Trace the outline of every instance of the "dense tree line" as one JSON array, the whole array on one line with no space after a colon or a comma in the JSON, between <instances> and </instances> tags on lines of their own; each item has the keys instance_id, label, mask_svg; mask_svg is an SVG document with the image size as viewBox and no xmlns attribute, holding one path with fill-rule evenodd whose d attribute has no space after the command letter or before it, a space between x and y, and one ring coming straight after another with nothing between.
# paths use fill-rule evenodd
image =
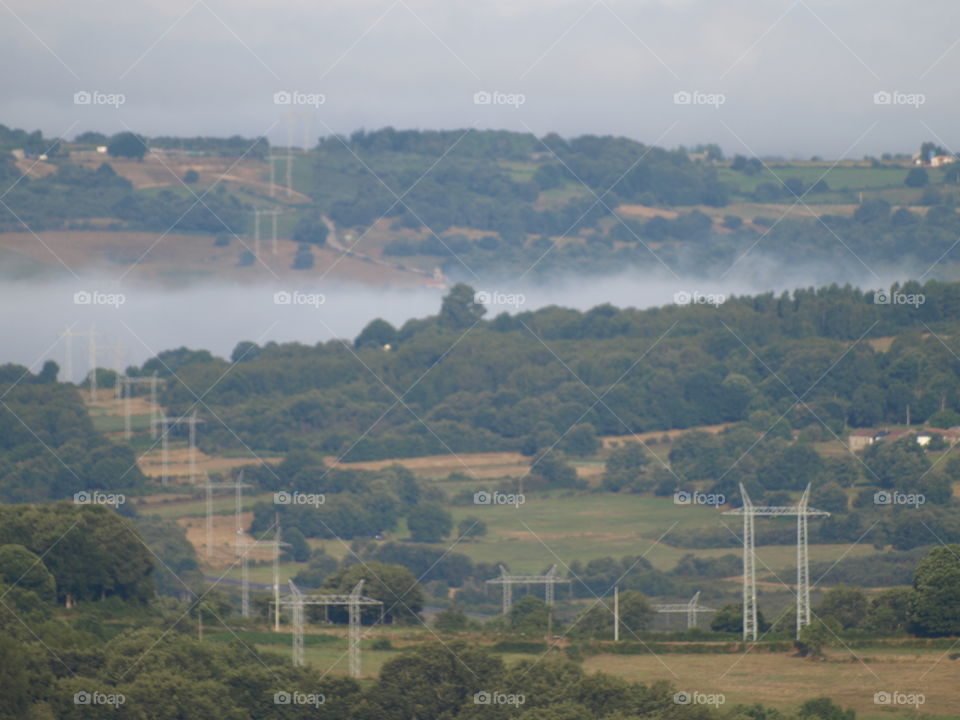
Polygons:
<instances>
[{"instance_id":1,"label":"dense tree line","mask_svg":"<svg viewBox=\"0 0 960 720\"><path fill-rule=\"evenodd\" d=\"M0 548L7 548L6 561L11 562L10 548L19 548L19 556L32 560L28 563L19 562L16 566L35 575L49 572L50 582L33 582L26 587L16 582L19 576L9 567L4 570L4 581L24 590L34 589L41 600L69 603L102 599L112 596L139 602L148 601L154 594L152 575L154 568L154 557L141 541L130 521L103 506L77 507L71 504L61 503L54 505L25 507L0 505Z\"/></svg>"},{"instance_id":2,"label":"dense tree line","mask_svg":"<svg viewBox=\"0 0 960 720\"><path fill-rule=\"evenodd\" d=\"M283 528L296 528L307 537L351 539L355 537L371 537L394 528L399 518L411 512L421 501L429 496L409 470L397 465L378 471L357 471L326 467L320 454L305 450L289 452L275 469L265 465L250 467L246 477L257 482L262 488L275 493L283 492L314 496L315 501L299 503L295 500L286 504L260 502L255 505L251 531L258 534L270 531L278 516Z\"/></svg>"},{"instance_id":3,"label":"dense tree line","mask_svg":"<svg viewBox=\"0 0 960 720\"><path fill-rule=\"evenodd\" d=\"M522 250L527 234L562 235L594 227L621 202L723 205L727 195L713 168L692 163L684 150L667 151L623 138L586 136L565 140L553 134L539 140L531 135L498 131L399 131L387 128L371 132L359 131L348 137L324 137L319 144L320 158L316 161L311 196L342 226L362 228L382 217L391 218L397 228L426 229L438 234L455 226L487 230L497 233L496 241ZM448 257L450 249L432 235L423 247L413 247L408 240L390 246L392 254L433 254ZM542 208L536 204L542 192L562 187L574 188L576 196L554 207ZM530 165L529 171L517 171L510 164L522 161ZM406 190L401 203L393 194ZM594 194L603 194L599 203Z\"/></svg>"},{"instance_id":4,"label":"dense tree line","mask_svg":"<svg viewBox=\"0 0 960 720\"><path fill-rule=\"evenodd\" d=\"M923 293L927 300L917 308L873 303L873 294L841 287L732 298L718 308L669 306L642 311L602 305L585 312L555 307L486 319L470 288L461 285L451 290L438 316L411 320L399 329L377 319L352 344L334 340L311 346L296 343L237 346L236 364L184 349L175 352L176 372L185 382L168 385L162 402L176 414L194 401L187 388L212 388L204 399L243 442L256 449L286 451L299 442L355 460L456 452L518 449L531 455L565 437L574 425L587 425L598 435L616 435L729 422L745 423L737 434L725 437L724 458L755 442L758 433L788 439L792 429L807 433L811 439L829 439L851 427L870 427L880 423L960 424L960 364L942 338L951 336L960 305L960 286L932 281L895 288L896 292ZM212 450L236 444L238 439L216 421L201 438ZM701 460L687 466L684 474L696 480L710 473ZM888 352L873 349L870 338L895 336ZM401 405L388 387L405 394ZM796 489L795 478L780 489ZM389 338L389 353L379 344Z\"/></svg>"},{"instance_id":5,"label":"dense tree line","mask_svg":"<svg viewBox=\"0 0 960 720\"><path fill-rule=\"evenodd\" d=\"M38 178L20 178L16 185L11 186L5 199L6 207L0 213L0 231L23 231L23 222L35 230L51 230L81 227L84 221L93 218L116 218L114 229L172 230L203 233L239 232L247 226L249 211L236 197L219 190L206 195L202 203L186 190L136 191L128 180L117 175L109 163L102 163L95 171L77 164L59 164L57 172ZM18 180L19 175L13 167L11 156L0 154L0 179Z\"/></svg>"},{"instance_id":6,"label":"dense tree line","mask_svg":"<svg viewBox=\"0 0 960 720\"><path fill-rule=\"evenodd\" d=\"M0 410L0 502L34 502L50 499L71 500L78 491L135 491L146 482L137 464L134 452L128 445L114 443L95 430L86 408L75 387L56 382L58 367L51 360L37 375L18 365L0 366L0 390L4 397Z\"/></svg>"}]
</instances>

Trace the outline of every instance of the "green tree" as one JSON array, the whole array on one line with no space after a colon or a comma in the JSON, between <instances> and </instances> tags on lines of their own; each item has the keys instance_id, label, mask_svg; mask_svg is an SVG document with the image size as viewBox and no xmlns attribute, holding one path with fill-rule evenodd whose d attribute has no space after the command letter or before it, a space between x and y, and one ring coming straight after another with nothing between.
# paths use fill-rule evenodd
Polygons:
<instances>
[{"instance_id":1,"label":"green tree","mask_svg":"<svg viewBox=\"0 0 960 720\"><path fill-rule=\"evenodd\" d=\"M824 459L823 468L825 478L843 488L848 488L853 487L860 478L860 463L850 456L844 456Z\"/></svg>"},{"instance_id":2,"label":"green tree","mask_svg":"<svg viewBox=\"0 0 960 720\"><path fill-rule=\"evenodd\" d=\"M710 629L717 632L736 633L742 633L743 627L743 621L742 604L738 603L733 603L725 605L714 614L710 625ZM766 632L770 626L767 622L761 610L757 608L757 621L759 632Z\"/></svg>"},{"instance_id":3,"label":"green tree","mask_svg":"<svg viewBox=\"0 0 960 720\"><path fill-rule=\"evenodd\" d=\"M315 260L311 246L305 243L298 244L298 248L291 268L295 270L308 270L313 268Z\"/></svg>"},{"instance_id":4,"label":"green tree","mask_svg":"<svg viewBox=\"0 0 960 720\"><path fill-rule=\"evenodd\" d=\"M411 540L415 542L433 543L438 542L449 536L453 526L452 516L447 510L434 503L421 503L410 510L407 516L407 524L411 534Z\"/></svg>"},{"instance_id":5,"label":"green tree","mask_svg":"<svg viewBox=\"0 0 960 720\"><path fill-rule=\"evenodd\" d=\"M461 606L451 605L438 612L434 621L434 627L439 632L458 632L468 629L469 621Z\"/></svg>"},{"instance_id":6,"label":"green tree","mask_svg":"<svg viewBox=\"0 0 960 720\"><path fill-rule=\"evenodd\" d=\"M538 482L551 488L569 488L576 487L580 484L575 468L567 462L561 453L550 449L540 452L531 460L530 475L534 484Z\"/></svg>"},{"instance_id":7,"label":"green tree","mask_svg":"<svg viewBox=\"0 0 960 720\"><path fill-rule=\"evenodd\" d=\"M41 371L36 375L35 382L38 384L56 383L60 368L58 364L52 360L48 360L44 362Z\"/></svg>"},{"instance_id":8,"label":"green tree","mask_svg":"<svg viewBox=\"0 0 960 720\"><path fill-rule=\"evenodd\" d=\"M328 233L328 227L321 218L314 216L308 216L301 219L294 228L291 238L294 242L300 244L322 246L326 244Z\"/></svg>"},{"instance_id":9,"label":"green tree","mask_svg":"<svg viewBox=\"0 0 960 720\"><path fill-rule=\"evenodd\" d=\"M908 491L914 489L920 479L930 469L930 463L923 450L913 437L908 436L892 442L884 441L872 444L864 454L864 462L869 471L867 475L870 481L882 487Z\"/></svg>"},{"instance_id":10,"label":"green tree","mask_svg":"<svg viewBox=\"0 0 960 720\"><path fill-rule=\"evenodd\" d=\"M508 625L513 632L523 635L542 635L546 633L548 624L548 616L551 610L543 600L533 595L525 595L512 605L507 618Z\"/></svg>"},{"instance_id":11,"label":"green tree","mask_svg":"<svg viewBox=\"0 0 960 720\"><path fill-rule=\"evenodd\" d=\"M363 706L356 709L355 716L360 720L410 720L414 718L456 718L463 707L472 701L474 693L495 687L503 672L502 661L484 649L471 646L461 642L444 642L418 647L384 663L377 682L365 697Z\"/></svg>"},{"instance_id":12,"label":"green tree","mask_svg":"<svg viewBox=\"0 0 960 720\"><path fill-rule=\"evenodd\" d=\"M826 697L822 697L805 701L801 706L799 712L799 716L800 720L856 720L856 712L852 709L844 710L832 700Z\"/></svg>"},{"instance_id":13,"label":"green tree","mask_svg":"<svg viewBox=\"0 0 960 720\"><path fill-rule=\"evenodd\" d=\"M367 324L354 341L355 348L358 349L369 346L379 348L383 348L388 345L396 348L398 337L397 330L389 323L383 319L377 318Z\"/></svg>"},{"instance_id":14,"label":"green tree","mask_svg":"<svg viewBox=\"0 0 960 720\"><path fill-rule=\"evenodd\" d=\"M298 586L310 588L319 588L328 576L337 571L340 563L336 558L328 554L322 547L318 547L311 555L307 568L299 572L293 579Z\"/></svg>"},{"instance_id":15,"label":"green tree","mask_svg":"<svg viewBox=\"0 0 960 720\"><path fill-rule=\"evenodd\" d=\"M598 451L600 444L595 428L590 423L582 423L575 426L560 442L560 446L563 451L569 454L581 457L592 455Z\"/></svg>"},{"instance_id":16,"label":"green tree","mask_svg":"<svg viewBox=\"0 0 960 720\"><path fill-rule=\"evenodd\" d=\"M438 320L441 325L452 330L463 331L473 326L480 321L487 310L482 304L475 301L475 292L473 288L463 283L457 283L443 299Z\"/></svg>"},{"instance_id":17,"label":"green tree","mask_svg":"<svg viewBox=\"0 0 960 720\"><path fill-rule=\"evenodd\" d=\"M292 527L285 530L282 536L282 540L291 546L283 549L283 555L285 559L297 562L305 562L310 559L311 550L303 533L297 527Z\"/></svg>"},{"instance_id":18,"label":"green tree","mask_svg":"<svg viewBox=\"0 0 960 720\"><path fill-rule=\"evenodd\" d=\"M0 545L0 582L33 591L42 599L49 601L55 600L56 584L53 576L44 564L40 557L22 545L14 544Z\"/></svg>"},{"instance_id":19,"label":"green tree","mask_svg":"<svg viewBox=\"0 0 960 720\"><path fill-rule=\"evenodd\" d=\"M818 485L813 487L811 492L810 503L815 508L833 513L844 513L848 511L848 496L846 492L840 485L835 482L829 482L824 484Z\"/></svg>"},{"instance_id":20,"label":"green tree","mask_svg":"<svg viewBox=\"0 0 960 720\"><path fill-rule=\"evenodd\" d=\"M108 146L108 153L113 157L121 157L142 160L147 151L146 140L132 132L122 132L113 136Z\"/></svg>"},{"instance_id":21,"label":"green tree","mask_svg":"<svg viewBox=\"0 0 960 720\"><path fill-rule=\"evenodd\" d=\"M840 586L832 589L826 593L814 611L819 618L836 620L842 629L846 630L858 628L863 622L866 616L867 606L867 600L861 588Z\"/></svg>"},{"instance_id":22,"label":"green tree","mask_svg":"<svg viewBox=\"0 0 960 720\"><path fill-rule=\"evenodd\" d=\"M459 538L467 539L481 537L487 535L487 526L485 522L475 517L471 516L464 519L458 523L457 532Z\"/></svg>"},{"instance_id":23,"label":"green tree","mask_svg":"<svg viewBox=\"0 0 960 720\"><path fill-rule=\"evenodd\" d=\"M925 637L934 637L960 634L960 544L934 548L919 564L914 576L913 588L915 592L909 624L912 633Z\"/></svg>"},{"instance_id":24,"label":"green tree","mask_svg":"<svg viewBox=\"0 0 960 720\"><path fill-rule=\"evenodd\" d=\"M621 638L630 639L639 633L649 628L656 613L646 596L639 591L628 590L619 593L620 634ZM577 631L594 637L612 638L614 629L613 602L612 598L606 598L604 602L597 602L584 612L574 626Z\"/></svg>"},{"instance_id":25,"label":"green tree","mask_svg":"<svg viewBox=\"0 0 960 720\"><path fill-rule=\"evenodd\" d=\"M612 450L606 461L603 482L603 488L615 492L627 487L633 487L640 479L649 462L648 454L641 444L636 442L626 442Z\"/></svg>"},{"instance_id":26,"label":"green tree","mask_svg":"<svg viewBox=\"0 0 960 720\"><path fill-rule=\"evenodd\" d=\"M262 348L256 343L252 341L239 341L231 354L230 358L232 363L248 362L256 358L262 352Z\"/></svg>"},{"instance_id":27,"label":"green tree","mask_svg":"<svg viewBox=\"0 0 960 720\"><path fill-rule=\"evenodd\" d=\"M324 588L339 593L349 593L360 580L364 580L363 594L382 601L384 616L387 622L415 622L423 608L425 596L422 588L411 571L402 566L374 561L366 561L361 564L342 568L328 577L324 583ZM381 611L377 608L364 610L364 616L373 621L378 617ZM335 614L331 610L331 618Z\"/></svg>"},{"instance_id":28,"label":"green tree","mask_svg":"<svg viewBox=\"0 0 960 720\"><path fill-rule=\"evenodd\" d=\"M891 633L899 633L905 631L909 618L910 611L913 604L914 592L912 588L889 588L878 593L871 598L866 618L863 624L866 628L874 632Z\"/></svg>"},{"instance_id":29,"label":"green tree","mask_svg":"<svg viewBox=\"0 0 960 720\"><path fill-rule=\"evenodd\" d=\"M841 628L838 622L832 619L823 620L815 619L808 625L804 626L801 630L799 639L794 642L801 657L807 657L818 660L824 658L824 648L832 644Z\"/></svg>"}]
</instances>

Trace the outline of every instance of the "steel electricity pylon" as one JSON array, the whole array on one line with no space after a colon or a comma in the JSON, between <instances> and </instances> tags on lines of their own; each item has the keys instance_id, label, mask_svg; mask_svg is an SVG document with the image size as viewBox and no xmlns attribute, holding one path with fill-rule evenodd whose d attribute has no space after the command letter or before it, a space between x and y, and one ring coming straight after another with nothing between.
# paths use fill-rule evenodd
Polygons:
<instances>
[{"instance_id":1,"label":"steel electricity pylon","mask_svg":"<svg viewBox=\"0 0 960 720\"><path fill-rule=\"evenodd\" d=\"M500 565L501 576L488 580L486 584L498 584L502 586L502 614L507 614L512 606L512 586L518 584L545 584L545 598L547 606L553 606L555 599L555 584L560 583L569 583L570 581L557 576L557 565L552 565L545 574L537 575L527 575L511 574L504 566Z\"/></svg>"},{"instance_id":2,"label":"steel electricity pylon","mask_svg":"<svg viewBox=\"0 0 960 720\"><path fill-rule=\"evenodd\" d=\"M124 408L124 418L125 438L129 440L132 435L131 419L132 415L132 385L149 384L150 388L151 416L150 422L151 438L156 440L157 423L160 418L160 412L157 402L157 393L159 378L155 372L152 376L142 377L130 377L126 375L119 375L118 379L120 387L120 398Z\"/></svg>"},{"instance_id":3,"label":"steel electricity pylon","mask_svg":"<svg viewBox=\"0 0 960 720\"><path fill-rule=\"evenodd\" d=\"M288 580L290 594L280 599L280 604L291 608L292 614L293 664L299 666L304 664L304 650L303 646L304 628L304 608L309 605L318 606L347 606L349 619L349 673L351 677L359 678L361 674L360 621L361 606L383 606L382 602L362 595L364 580L359 581L350 594L322 594L318 593L308 594L302 593L292 580Z\"/></svg>"},{"instance_id":4,"label":"steel electricity pylon","mask_svg":"<svg viewBox=\"0 0 960 720\"><path fill-rule=\"evenodd\" d=\"M683 613L687 615L687 629L698 627L697 617L698 613L707 612L716 612L714 608L699 605L700 591L697 591L687 603L674 603L654 604L654 608L657 612L666 613Z\"/></svg>"},{"instance_id":5,"label":"steel electricity pylon","mask_svg":"<svg viewBox=\"0 0 960 720\"><path fill-rule=\"evenodd\" d=\"M758 506L753 504L741 482L740 489L743 506L724 513L730 515L741 515L743 519L743 639L756 641L758 632L757 615L756 567L755 544L755 516L774 517L797 516L797 581L796 636L798 640L802 628L810 624L809 575L809 561L807 523L809 517L829 517L829 512L813 509L808 506L810 485L806 487L798 504L793 506Z\"/></svg>"},{"instance_id":6,"label":"steel electricity pylon","mask_svg":"<svg viewBox=\"0 0 960 720\"><path fill-rule=\"evenodd\" d=\"M278 219L279 210L273 209L254 208L254 254L259 259L261 255L261 216L267 216L271 217L271 246L272 256L277 254Z\"/></svg>"},{"instance_id":7,"label":"steel electricity pylon","mask_svg":"<svg viewBox=\"0 0 960 720\"><path fill-rule=\"evenodd\" d=\"M241 482L242 476L238 477L237 482L225 483L216 483L210 482L209 477L204 473L206 481L202 486L206 492L206 554L208 558L212 556L213 552L213 491L219 489L226 489L235 490L240 495L242 487L251 487ZM238 549L240 544L238 536L237 541ZM246 553L244 553L242 558L246 559Z\"/></svg>"},{"instance_id":8,"label":"steel electricity pylon","mask_svg":"<svg viewBox=\"0 0 960 720\"><path fill-rule=\"evenodd\" d=\"M189 471L191 483L196 483L196 457L197 453L196 438L196 424L205 422L196 417L196 411L192 415L176 417L164 416L154 421L161 429L161 452L162 474L162 485L167 486L169 478L168 466L169 462L169 454L168 437L170 427L186 423L189 427L188 443L189 449Z\"/></svg>"}]
</instances>

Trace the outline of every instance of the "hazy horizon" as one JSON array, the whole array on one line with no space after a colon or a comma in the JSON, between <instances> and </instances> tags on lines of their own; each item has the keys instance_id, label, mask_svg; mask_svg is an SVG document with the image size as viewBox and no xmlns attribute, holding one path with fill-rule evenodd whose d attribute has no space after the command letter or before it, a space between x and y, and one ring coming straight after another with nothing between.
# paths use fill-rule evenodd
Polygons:
<instances>
[{"instance_id":1,"label":"hazy horizon","mask_svg":"<svg viewBox=\"0 0 960 720\"><path fill-rule=\"evenodd\" d=\"M0 336L17 338L16 345L7 345L0 363L18 363L37 371L44 361L53 360L64 368L65 343L61 335L68 328L80 332L95 328L101 345L125 345L123 367L140 364L160 352L184 346L228 358L238 342L299 342L310 345L333 339L353 340L372 319L383 318L398 328L408 320L437 314L445 289L424 287L415 289L380 288L337 280L322 283L261 282L245 284L216 281L175 288L146 283L128 283L120 287L106 277L86 276L79 279L0 283L0 302L9 307L15 303L31 308L30 314L0 314ZM598 279L567 274L545 285L533 282L474 284L478 300L487 307L487 320L505 311L511 314L555 305L584 311L601 304L644 309L675 304L682 295L719 299L821 286L813 269L799 269L789 278L733 277L711 281L692 277L668 278L651 274L627 273ZM74 342L74 381L82 378L87 369L85 338ZM879 283L865 273L853 285L865 290L886 287L899 278L890 270ZM75 293L100 293L100 304L76 302ZM98 365L116 370L113 352L103 351ZM301 293L287 305L275 293ZM123 296L110 305L108 294Z\"/></svg>"},{"instance_id":2,"label":"hazy horizon","mask_svg":"<svg viewBox=\"0 0 960 720\"><path fill-rule=\"evenodd\" d=\"M491 3L455 9L434 0L335 1L320 7L298 2L226 4L203 0L140 4L135 15L111 1L100 3L96 9L19 0L5 6L9 21L0 28L0 57L19 70L0 79L5 101L3 124L68 137L90 129L111 133L130 129L149 135L267 135L274 144L287 144L288 111L294 110L293 142L364 128L497 128L536 133L622 135L666 147L716 142L729 154L838 158L913 152L924 139L959 147L958 129L944 120L960 109L951 81L958 52L955 28L960 6L940 0L919 5L858 0L838 7L822 0L718 4L697 0ZM123 94L121 106L73 103L75 92ZM723 96L720 104L676 104L677 92ZM278 91L316 95L314 104L275 105ZM522 102L475 104L476 92L523 96ZM899 93L923 98L915 102L876 104L875 93Z\"/></svg>"}]
</instances>

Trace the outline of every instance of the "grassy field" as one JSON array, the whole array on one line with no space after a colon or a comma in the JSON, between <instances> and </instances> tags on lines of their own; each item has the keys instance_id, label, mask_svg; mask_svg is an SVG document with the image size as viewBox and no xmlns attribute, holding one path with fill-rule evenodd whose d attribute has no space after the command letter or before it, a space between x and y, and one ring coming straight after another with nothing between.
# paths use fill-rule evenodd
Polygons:
<instances>
[{"instance_id":1,"label":"grassy field","mask_svg":"<svg viewBox=\"0 0 960 720\"><path fill-rule=\"evenodd\" d=\"M584 669L609 673L633 681L667 680L682 690L725 694L727 707L735 703L760 703L783 709L795 710L804 700L827 695L839 704L856 709L858 720L877 720L895 718L918 717L910 708L891 709L874 703L874 692L924 693L926 700L920 711L941 718L960 718L960 687L957 683L957 661L948 659L944 650L893 650L889 648L866 648L848 652L840 647L828 651L827 661L817 662L785 654L772 654L758 650L744 654L599 655L586 660Z\"/></svg>"},{"instance_id":2,"label":"grassy field","mask_svg":"<svg viewBox=\"0 0 960 720\"><path fill-rule=\"evenodd\" d=\"M843 707L856 709L859 720L917 717L912 708L890 708L874 704L874 692L923 693L925 702L920 709L928 718L960 719L960 690L956 683L956 660L949 659L949 650L878 645L848 650L840 646L828 649L822 662L797 657L791 652L771 653L760 647L743 652L642 654L638 655L602 654L588 657L582 664L586 672L604 672L635 682L667 681L680 691L723 694L726 709L735 704L761 703L786 711L794 711L807 699L828 695ZM372 677L379 672L384 663L397 656L405 647L432 642L433 634L421 627L366 628L362 646L363 677ZM334 675L347 674L347 647L345 629L308 630L304 640L307 664ZM288 626L279 635L266 631L235 630L236 635L256 653L270 653L285 657L292 651ZM210 642L229 642L235 640L234 634L218 629L205 635ZM507 667L522 659L537 660L542 656L534 654L501 654ZM372 649L374 639L390 639L393 649Z\"/></svg>"},{"instance_id":3,"label":"grassy field","mask_svg":"<svg viewBox=\"0 0 960 720\"><path fill-rule=\"evenodd\" d=\"M721 180L735 185L741 192L753 192L760 183L773 183L779 187L781 182L795 177L808 186L821 178L826 182L831 190L865 190L878 188L901 187L909 167L877 168L861 165L840 164L832 168L830 163L799 163L786 165L771 164L753 176L725 167L718 169L718 174ZM940 179L935 171L932 175L933 183Z\"/></svg>"}]
</instances>

